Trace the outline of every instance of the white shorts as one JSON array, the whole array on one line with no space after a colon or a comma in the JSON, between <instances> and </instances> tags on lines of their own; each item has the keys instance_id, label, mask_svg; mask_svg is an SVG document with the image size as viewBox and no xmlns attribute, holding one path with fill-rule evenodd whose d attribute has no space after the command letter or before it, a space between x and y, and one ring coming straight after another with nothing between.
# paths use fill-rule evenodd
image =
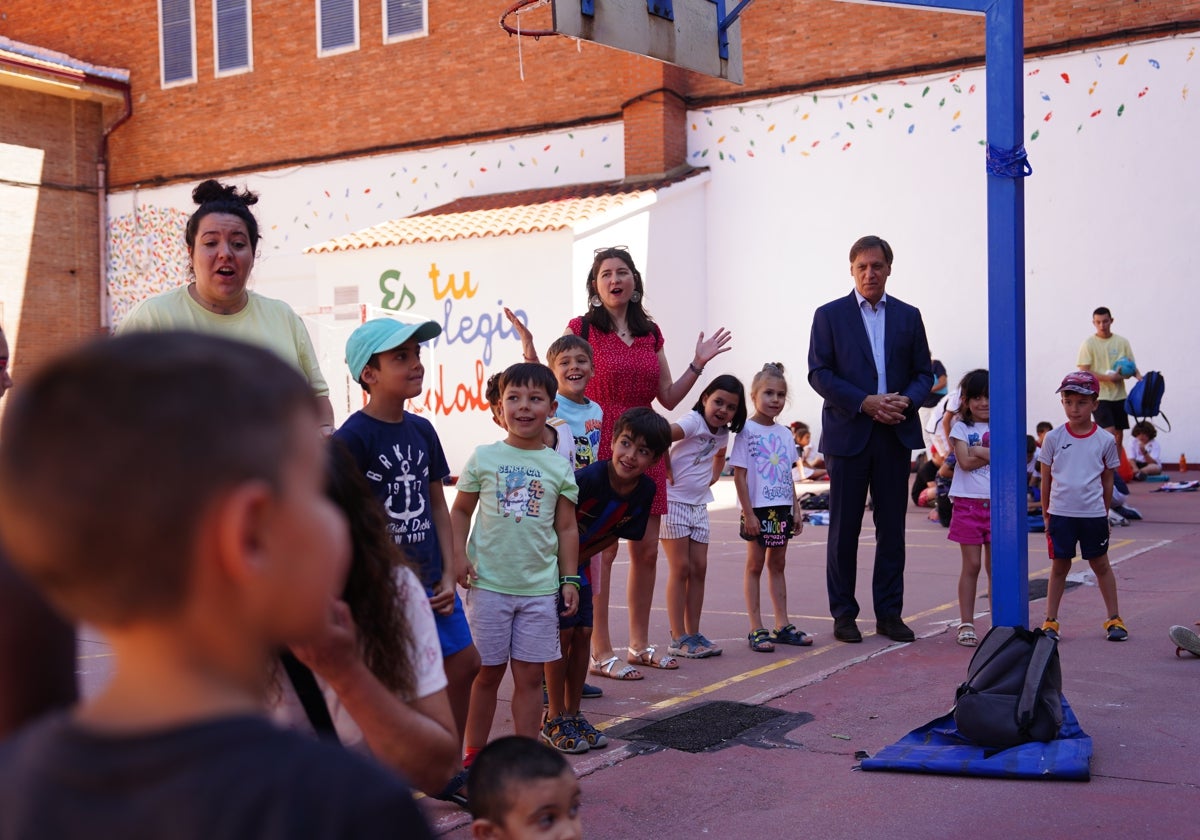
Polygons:
<instances>
[{"instance_id":1,"label":"white shorts","mask_svg":"<svg viewBox=\"0 0 1200 840\"><path fill-rule=\"evenodd\" d=\"M669 500L667 513L662 521L660 539L675 539L688 538L699 543L707 544L710 539L710 528L707 504L689 504Z\"/></svg>"},{"instance_id":2,"label":"white shorts","mask_svg":"<svg viewBox=\"0 0 1200 840\"><path fill-rule=\"evenodd\" d=\"M524 662L541 663L556 661L561 658L558 611L555 595L528 596L504 594L474 587L467 591L465 609L482 665L491 666L505 664L510 658Z\"/></svg>"}]
</instances>

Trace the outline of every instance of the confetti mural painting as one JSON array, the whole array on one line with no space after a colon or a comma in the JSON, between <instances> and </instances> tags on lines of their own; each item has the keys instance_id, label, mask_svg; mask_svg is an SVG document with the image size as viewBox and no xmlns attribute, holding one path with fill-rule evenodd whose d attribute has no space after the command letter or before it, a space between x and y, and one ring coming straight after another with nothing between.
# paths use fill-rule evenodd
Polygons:
<instances>
[{"instance_id":1,"label":"confetti mural painting","mask_svg":"<svg viewBox=\"0 0 1200 840\"><path fill-rule=\"evenodd\" d=\"M958 135L964 143L985 145L984 69L976 68L935 77L884 82L843 92L798 94L739 106L693 112L689 126L689 158L692 165L718 167L783 158L815 159L832 154L849 154L880 143L921 142L921 138L943 133ZM1197 39L1182 38L1027 62L1025 85L1026 146L1032 156L1037 140L1052 132L1096 131L1107 121L1137 119L1149 99L1170 100L1187 107L1190 85L1176 81L1198 74Z\"/></svg>"},{"instance_id":2,"label":"confetti mural painting","mask_svg":"<svg viewBox=\"0 0 1200 840\"><path fill-rule=\"evenodd\" d=\"M132 212L109 219L109 234L108 285L113 325L119 324L138 301L187 282L188 257L183 237L188 214L173 208L142 204Z\"/></svg>"},{"instance_id":3,"label":"confetti mural painting","mask_svg":"<svg viewBox=\"0 0 1200 840\"><path fill-rule=\"evenodd\" d=\"M272 257L298 255L309 245L435 207L464 196L495 193L533 187L619 179L622 170L623 138L620 126L611 124L520 138L516 140L382 156L233 178L261 195L255 209L262 231L254 277L270 276ZM182 234L192 209L189 186L144 190L110 199L108 280L114 327L138 301L187 281L187 256Z\"/></svg>"}]
</instances>

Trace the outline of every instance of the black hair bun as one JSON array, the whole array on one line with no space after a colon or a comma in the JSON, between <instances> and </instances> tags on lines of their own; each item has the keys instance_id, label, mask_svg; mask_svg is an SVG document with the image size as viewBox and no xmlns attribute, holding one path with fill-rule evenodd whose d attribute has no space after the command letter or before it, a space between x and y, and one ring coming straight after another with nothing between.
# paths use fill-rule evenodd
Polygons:
<instances>
[{"instance_id":1,"label":"black hair bun","mask_svg":"<svg viewBox=\"0 0 1200 840\"><path fill-rule=\"evenodd\" d=\"M202 205L212 202L236 202L248 207L257 203L258 195L246 189L240 192L236 186L223 184L214 179L209 179L202 182L194 188L192 195L194 202L198 205Z\"/></svg>"}]
</instances>

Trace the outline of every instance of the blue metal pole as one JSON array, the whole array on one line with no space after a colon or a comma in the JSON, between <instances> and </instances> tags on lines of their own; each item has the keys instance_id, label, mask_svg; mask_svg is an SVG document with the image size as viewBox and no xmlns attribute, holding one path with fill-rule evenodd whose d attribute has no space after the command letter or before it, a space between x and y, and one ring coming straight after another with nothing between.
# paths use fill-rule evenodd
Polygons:
<instances>
[{"instance_id":1,"label":"blue metal pole","mask_svg":"<svg viewBox=\"0 0 1200 840\"><path fill-rule=\"evenodd\" d=\"M992 589L994 626L1028 626L1028 539L1026 505L1026 377L1024 187L1022 177L989 171L987 195L988 221L988 326L989 344L993 582ZM995 0L986 13L987 142L991 148L1010 152L1023 147L1023 0Z\"/></svg>"}]
</instances>

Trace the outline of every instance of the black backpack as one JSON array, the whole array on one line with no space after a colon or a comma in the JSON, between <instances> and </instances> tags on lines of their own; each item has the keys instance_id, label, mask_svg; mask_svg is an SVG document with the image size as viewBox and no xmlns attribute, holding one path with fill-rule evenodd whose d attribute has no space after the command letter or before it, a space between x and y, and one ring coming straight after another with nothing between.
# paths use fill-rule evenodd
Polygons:
<instances>
[{"instance_id":1,"label":"black backpack","mask_svg":"<svg viewBox=\"0 0 1200 840\"><path fill-rule=\"evenodd\" d=\"M1165 380L1160 371L1149 371L1132 387L1125 401L1125 412L1140 422L1161 415L1167 424L1167 430L1171 430L1169 420L1161 411L1161 404L1165 391Z\"/></svg>"},{"instance_id":2,"label":"black backpack","mask_svg":"<svg viewBox=\"0 0 1200 840\"><path fill-rule=\"evenodd\" d=\"M1032 741L1048 742L1055 739L1062 725L1063 717L1061 693L1062 681L1057 642L1039 630L1030 631L1022 627L997 626L988 632L970 661L967 680L957 689L954 721L961 735L982 746L1006 748Z\"/></svg>"}]
</instances>

